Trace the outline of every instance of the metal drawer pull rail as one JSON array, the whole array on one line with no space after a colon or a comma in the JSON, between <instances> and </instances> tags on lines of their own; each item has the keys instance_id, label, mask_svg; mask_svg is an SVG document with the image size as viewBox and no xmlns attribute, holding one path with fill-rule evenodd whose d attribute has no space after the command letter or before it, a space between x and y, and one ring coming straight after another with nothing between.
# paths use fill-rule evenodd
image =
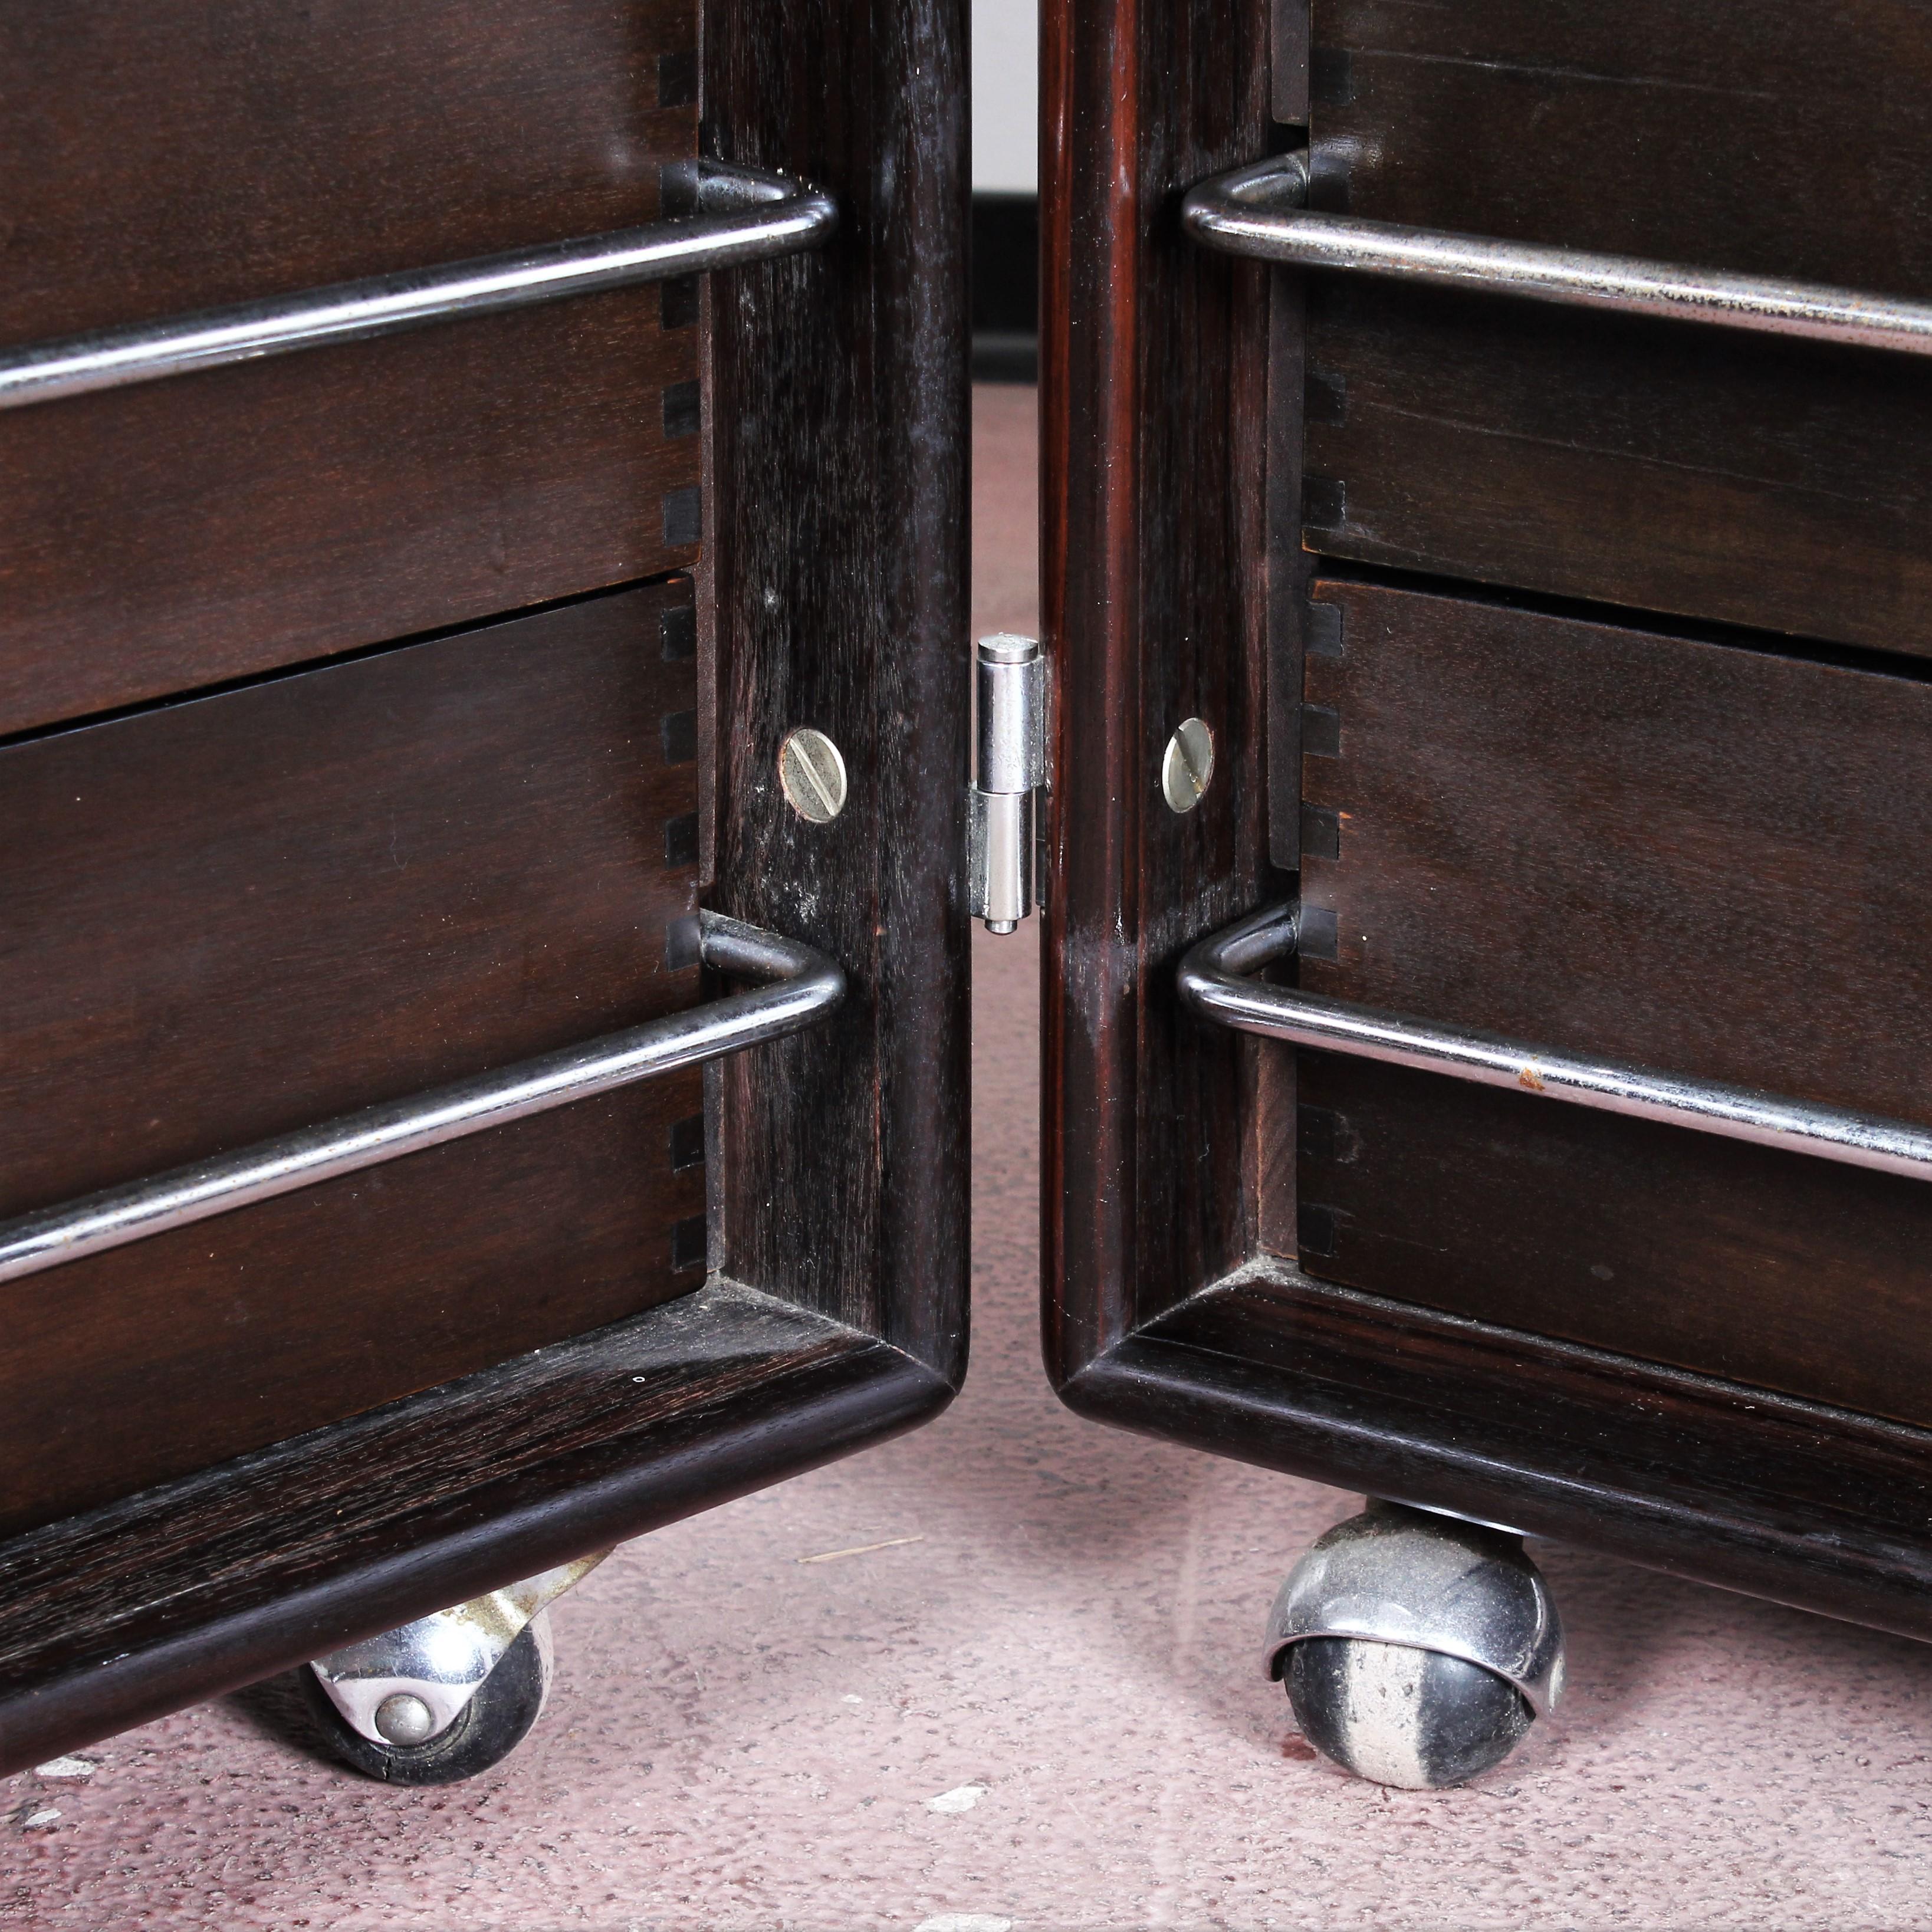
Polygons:
<instances>
[{"instance_id":1,"label":"metal drawer pull rail","mask_svg":"<svg viewBox=\"0 0 1932 1932\"><path fill-rule=\"evenodd\" d=\"M766 982L757 988L395 1102L380 1104L246 1148L0 1222L0 1281L14 1280L692 1064L713 1059L797 1031L824 1018L843 1000L847 985L842 969L817 949L712 913L698 914L700 958L717 969Z\"/></svg>"},{"instance_id":2,"label":"metal drawer pull rail","mask_svg":"<svg viewBox=\"0 0 1932 1932\"><path fill-rule=\"evenodd\" d=\"M1307 268L1352 272L1539 301L1919 355L1932 354L1932 304L1866 294L1822 284L1744 275L1646 260L1477 237L1306 210L1310 166L1299 152L1250 165L1198 184L1183 200L1182 224L1197 240L1219 250Z\"/></svg>"},{"instance_id":3,"label":"metal drawer pull rail","mask_svg":"<svg viewBox=\"0 0 1932 1932\"><path fill-rule=\"evenodd\" d=\"M825 194L767 170L705 162L688 171L694 212L647 224L0 350L0 410L175 376L250 359L385 334L440 320L481 315L794 253L823 244L837 227L837 207Z\"/></svg>"},{"instance_id":4,"label":"metal drawer pull rail","mask_svg":"<svg viewBox=\"0 0 1932 1932\"><path fill-rule=\"evenodd\" d=\"M1248 976L1297 952L1300 907L1292 901L1264 908L1196 945L1183 958L1178 974L1181 994L1190 1007L1208 1019L1267 1037L1570 1102L1574 1104L1918 1179L1932 1178L1932 1131L1893 1120L1619 1063L1569 1056L1468 1029L1447 1026L1258 981Z\"/></svg>"}]
</instances>

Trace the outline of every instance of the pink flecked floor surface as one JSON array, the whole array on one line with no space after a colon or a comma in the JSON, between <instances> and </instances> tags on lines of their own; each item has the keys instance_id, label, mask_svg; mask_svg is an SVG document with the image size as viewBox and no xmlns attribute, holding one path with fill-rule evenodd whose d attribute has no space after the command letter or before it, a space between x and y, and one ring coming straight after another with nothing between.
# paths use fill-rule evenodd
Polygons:
<instances>
[{"instance_id":1,"label":"pink flecked floor surface","mask_svg":"<svg viewBox=\"0 0 1932 1932\"><path fill-rule=\"evenodd\" d=\"M1475 1786L1437 1795L1383 1792L1314 1762L1256 1660L1263 1617L1281 1573L1352 1498L1082 1424L1055 1406L1035 1355L1036 964L1033 938L976 939L975 1366L962 1400L927 1431L628 1546L556 1611L560 1679L538 1731L502 1767L466 1786L410 1793L370 1786L314 1756L283 1684L182 1713L89 1750L86 1776L26 1774L0 1786L0 1924L43 1928L197 1927L905 1928L952 1932L1097 1927L1904 1927L1932 1924L1932 1650L1556 1549L1542 1552L1571 1633L1569 1701L1516 1758ZM1027 628L1034 616L1033 392L992 388L976 405L976 628Z\"/></svg>"}]
</instances>

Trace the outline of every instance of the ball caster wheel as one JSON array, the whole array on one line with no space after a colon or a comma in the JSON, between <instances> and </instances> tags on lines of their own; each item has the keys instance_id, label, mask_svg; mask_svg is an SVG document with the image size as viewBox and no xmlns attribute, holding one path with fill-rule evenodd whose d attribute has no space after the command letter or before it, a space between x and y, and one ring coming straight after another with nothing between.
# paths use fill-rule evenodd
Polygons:
<instances>
[{"instance_id":1,"label":"ball caster wheel","mask_svg":"<svg viewBox=\"0 0 1932 1932\"><path fill-rule=\"evenodd\" d=\"M1322 1536L1285 1581L1270 1618L1266 1656L1270 1676L1284 1681L1297 1722L1310 1744L1337 1764L1372 1781L1407 1789L1438 1788L1460 1784L1500 1763L1561 1696L1564 1663L1561 1624L1546 1582L1511 1532L1377 1502Z\"/></svg>"},{"instance_id":2,"label":"ball caster wheel","mask_svg":"<svg viewBox=\"0 0 1932 1932\"><path fill-rule=\"evenodd\" d=\"M540 1612L523 1627L449 1722L440 1727L428 1700L403 1687L391 1691L375 1706L369 1724L382 1735L373 1739L356 1727L330 1696L314 1666L300 1672L307 1701L332 1750L351 1767L374 1778L393 1784L421 1786L450 1784L475 1776L501 1762L530 1732L542 1710L551 1682L554 1654L548 1615Z\"/></svg>"}]
</instances>

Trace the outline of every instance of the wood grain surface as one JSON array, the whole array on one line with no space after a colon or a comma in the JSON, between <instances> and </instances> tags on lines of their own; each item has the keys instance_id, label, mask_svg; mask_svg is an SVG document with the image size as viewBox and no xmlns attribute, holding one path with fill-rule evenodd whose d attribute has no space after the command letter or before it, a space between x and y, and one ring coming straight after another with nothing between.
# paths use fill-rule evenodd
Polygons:
<instances>
[{"instance_id":1,"label":"wood grain surface","mask_svg":"<svg viewBox=\"0 0 1932 1932\"><path fill-rule=\"evenodd\" d=\"M1322 818L1326 852L1304 841L1304 900L1334 916L1340 957L1304 960L1306 988L1539 1042L1896 1117L1932 1123L1932 888L1923 861L1932 840L1932 681L1448 596L1325 579L1315 595L1339 620L1305 667L1306 699L1327 714L1332 756L1304 742L1304 802Z\"/></svg>"},{"instance_id":2,"label":"wood grain surface","mask_svg":"<svg viewBox=\"0 0 1932 1932\"><path fill-rule=\"evenodd\" d=\"M1932 130L1922 108L1932 82L1932 44L1918 0L1844 0L1829 20L1783 0L1636 0L1612 10L1582 0L1468 0L1454 8L1420 8L1396 0L1312 0L1313 122L1318 140L1346 147L1352 212L1433 227L1810 280L1895 295L1932 296Z\"/></svg>"},{"instance_id":3,"label":"wood grain surface","mask_svg":"<svg viewBox=\"0 0 1932 1932\"><path fill-rule=\"evenodd\" d=\"M1267 135L1268 8L1262 2L1210 13L1180 0L1058 0L1044 10L1042 234L1042 623L1056 695L1051 739L1042 1052L1043 1274L1048 1371L1060 1382L1145 1317L1246 1258L1254 1238L1253 1058L1242 1043L1183 1017L1173 992L1172 964L1186 945L1256 902L1268 875L1264 733L1269 598L1268 279L1264 271L1197 250L1179 232L1178 192L1198 176L1252 157ZM1214 734L1215 776L1196 810L1178 817L1162 802L1160 764L1170 734L1190 716Z\"/></svg>"},{"instance_id":4,"label":"wood grain surface","mask_svg":"<svg viewBox=\"0 0 1932 1932\"><path fill-rule=\"evenodd\" d=\"M1316 587L1333 650L1308 657L1306 690L1324 723L1305 736L1304 902L1332 922L1336 958L1304 957L1300 980L1309 990L1544 1044L1903 1118L1932 1120L1932 974L1923 866L1932 809L1921 777L1932 748L1932 685L1920 679L1384 586L1326 580ZM1309 1271L1397 1298L1855 1407L1924 1421L1932 1191L1921 1184L1333 1056L1307 1056L1302 1070L1300 1255Z\"/></svg>"},{"instance_id":5,"label":"wood grain surface","mask_svg":"<svg viewBox=\"0 0 1932 1932\"><path fill-rule=\"evenodd\" d=\"M542 1570L655 1528L912 1426L945 1406L951 1387L923 1365L878 1340L728 1282L717 1282L656 1310L99 1510L0 1543L0 1776Z\"/></svg>"},{"instance_id":6,"label":"wood grain surface","mask_svg":"<svg viewBox=\"0 0 1932 1932\"><path fill-rule=\"evenodd\" d=\"M697 46L694 0L418 0L404 10L366 0L332 0L296 10L256 0L70 0L56 9L10 5L0 19L0 198L8 208L10 272L0 297L4 340L22 342L434 263L650 219L658 209L658 166L692 150L695 94L673 80L668 101L660 67Z\"/></svg>"},{"instance_id":7,"label":"wood grain surface","mask_svg":"<svg viewBox=\"0 0 1932 1932\"><path fill-rule=\"evenodd\" d=\"M206 377L41 412L8 444L18 646L0 640L0 718L92 911L160 908L148 980L133 931L109 928L82 990L123 975L204 1114L252 1135L345 1088L407 1088L434 1063L530 1050L697 994L695 974L660 974L665 916L706 900L826 947L853 987L836 1028L761 1049L699 1091L694 1075L578 1106L65 1270L7 1373L93 1362L86 1390L33 1395L44 1444L1 1562L0 1761L11 1768L842 1454L935 1413L958 1384L966 1352L967 1020L962 788L965 746L964 6L907 0L884 7L715 8L703 34L706 152L806 174L839 200L842 229L830 254ZM434 4L401 16L345 1L314 14L171 6L110 48L124 7L13 26L34 88L88 81L90 49L112 68L96 92L167 83L162 142L181 166L152 199L193 206L212 238L198 269L142 241L138 310L320 279L651 216L660 160L694 152L700 64L695 8ZM43 278L22 336L105 320L86 171L131 194L141 155L93 154L56 99L14 160L34 174L51 140L70 178L33 245L80 278ZM65 733L33 728L695 562L700 589L619 595ZM833 732L854 781L846 814L830 829L794 821L774 782L778 742L806 722ZM148 826L111 826L98 864L74 852L87 788L61 790L89 745L156 746L144 793L134 752L87 769ZM218 991L280 1084L238 1050L226 1083L181 1041ZM116 1162L200 1133L174 1107L114 1123ZM63 1026L51 956L25 961L50 1052L83 1061ZM161 1354L140 1388L109 1352L140 1331ZM106 1155L62 1134L37 1186ZM704 1274L717 1257L800 1307ZM113 1399L128 1412L86 1443L90 1406ZM232 147L233 196L200 174ZM58 862L34 873L44 898L70 889ZM132 896L142 855L167 888ZM170 831L208 840L200 869Z\"/></svg>"},{"instance_id":8,"label":"wood grain surface","mask_svg":"<svg viewBox=\"0 0 1932 1932\"><path fill-rule=\"evenodd\" d=\"M0 428L0 733L81 715L658 572L693 560L692 540L666 524L664 499L698 483L699 442L667 414L664 393L697 376L696 328L663 326L664 290L648 287L5 413ZM310 8L83 0L56 10L12 7L0 16L0 197L8 226L0 340L12 344L650 220L660 211L658 168L695 153L697 104L682 70L698 41L693 0L566 0L554 8L439 0L401 10L352 0Z\"/></svg>"},{"instance_id":9,"label":"wood grain surface","mask_svg":"<svg viewBox=\"0 0 1932 1932\"><path fill-rule=\"evenodd\" d=\"M586 1038L692 1003L698 971L666 964L666 928L693 909L695 854L667 850L696 802L695 772L664 730L692 707L694 665L664 656L692 593L686 581L625 593L0 748L0 817L8 826L0 977L9 1048L0 1071L0 1212L19 1213ZM10 1287L0 1352L0 1526L44 1522L607 1322L696 1284L674 1266L674 1229L704 1210L702 1168L673 1171L672 1130L701 1111L695 1072L492 1132L34 1277Z\"/></svg>"},{"instance_id":10,"label":"wood grain surface","mask_svg":"<svg viewBox=\"0 0 1932 1932\"><path fill-rule=\"evenodd\" d=\"M1921 454L1932 434L1932 370L1922 358L1768 342L1723 330L1604 316L1316 278L1310 357L1330 418L1310 428L1309 543L1324 553L1915 653L1932 652L1932 492ZM1376 0L1316 0L1311 127L1318 205L1375 218L1922 297L1932 290L1932 128L1919 108L1932 68L1922 10L1907 0L1858 0L1824 32L1813 15L1772 0L1683 5L1652 0L1610 13L1575 1L1489 0L1446 10Z\"/></svg>"},{"instance_id":11,"label":"wood grain surface","mask_svg":"<svg viewBox=\"0 0 1932 1932\"><path fill-rule=\"evenodd\" d=\"M1930 1637L1932 1435L1523 1332L1472 1322L1316 1283L1280 1263L1263 1263L1195 1297L1089 1368L1065 1393L1074 1407L1115 1424L1329 1484L1501 1522L1683 1576L1923 1639Z\"/></svg>"},{"instance_id":12,"label":"wood grain surface","mask_svg":"<svg viewBox=\"0 0 1932 1932\"><path fill-rule=\"evenodd\" d=\"M1932 1189L1925 1184L1340 1057L1306 1055L1300 1067L1300 1261L1308 1274L1421 1305L1873 1414L1932 1424L1926 1318L1932 1301Z\"/></svg>"},{"instance_id":13,"label":"wood grain surface","mask_svg":"<svg viewBox=\"0 0 1932 1932\"><path fill-rule=\"evenodd\" d=\"M903 1346L951 1381L964 1374L968 1334L968 975L963 864L968 691L966 19L963 0L802 10L772 0L718 8L706 22L706 147L721 158L796 171L836 196L842 226L828 249L718 280L709 298L712 523L708 552L718 722L714 904L824 948L848 974L848 998L826 1024L726 1063L720 1070L723 1176L714 1236L727 1273ZM848 803L833 821L810 824L793 811L776 781L779 748L789 732L808 725L834 740L848 772Z\"/></svg>"}]
</instances>

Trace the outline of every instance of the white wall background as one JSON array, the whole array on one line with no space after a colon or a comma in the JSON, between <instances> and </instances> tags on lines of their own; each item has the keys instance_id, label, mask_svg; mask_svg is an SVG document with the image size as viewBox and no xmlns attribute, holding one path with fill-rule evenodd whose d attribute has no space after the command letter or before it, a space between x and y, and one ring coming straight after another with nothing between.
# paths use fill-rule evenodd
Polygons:
<instances>
[{"instance_id":1,"label":"white wall background","mask_svg":"<svg viewBox=\"0 0 1932 1932\"><path fill-rule=\"evenodd\" d=\"M976 191L1037 192L1038 0L972 0L971 58L972 112L972 186Z\"/></svg>"}]
</instances>

